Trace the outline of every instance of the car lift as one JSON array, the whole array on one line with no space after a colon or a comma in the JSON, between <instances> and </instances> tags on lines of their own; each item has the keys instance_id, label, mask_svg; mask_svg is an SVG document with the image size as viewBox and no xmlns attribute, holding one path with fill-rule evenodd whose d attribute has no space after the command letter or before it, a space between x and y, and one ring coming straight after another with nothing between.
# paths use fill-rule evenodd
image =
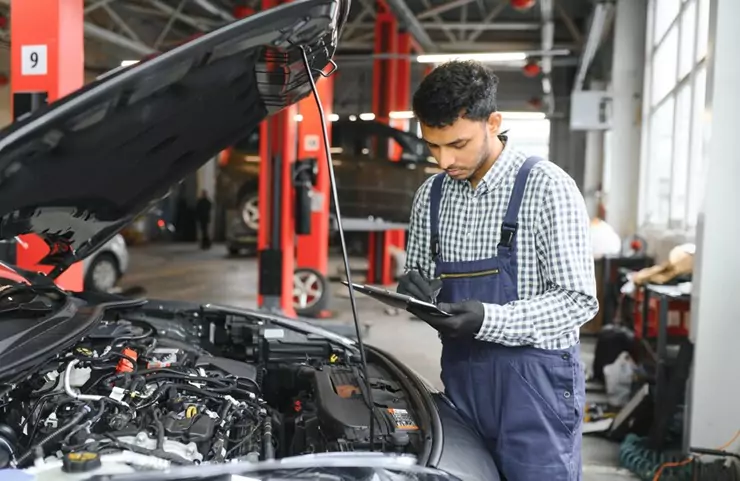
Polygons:
<instances>
[{"instance_id":1,"label":"car lift","mask_svg":"<svg viewBox=\"0 0 740 481\"><path fill-rule=\"evenodd\" d=\"M329 179L324 151L321 121L314 98L310 96L263 122L260 128L260 156L262 160L259 182L259 194L260 224L258 236L259 262L259 287L258 306L270 310L277 310L288 316L297 316L294 293L296 286L300 290L311 289L313 294L321 296L311 310L300 314L318 317L328 317L327 303L329 299L327 276L329 233ZM317 84L325 111L330 113L333 102L333 78L322 78ZM272 8L284 2L280 0L262 0L262 10ZM312 279L313 286L305 286L307 279Z\"/></svg>"},{"instance_id":2,"label":"car lift","mask_svg":"<svg viewBox=\"0 0 740 481\"><path fill-rule=\"evenodd\" d=\"M84 86L84 0L11 0L11 82L13 119L18 121L35 110ZM52 267L38 264L49 252L49 247L37 235L30 234L17 237L14 264L21 268L34 271L49 272ZM82 262L77 262L54 281L62 288L73 291L81 291L83 287L83 273Z\"/></svg>"},{"instance_id":3,"label":"car lift","mask_svg":"<svg viewBox=\"0 0 740 481\"><path fill-rule=\"evenodd\" d=\"M391 119L390 111L405 111L409 109L410 101L411 75L410 56L413 49L420 51L419 47L408 32L398 32L398 22L384 1L379 1L375 27L375 52L379 56L374 60L373 77L373 110L377 121L389 124L404 131L408 131L409 120L405 119ZM393 223L370 223L369 228L367 284L391 285L394 280L392 269L391 254L394 249L406 250L406 225ZM393 142L389 147L389 159L400 161L401 155L400 146ZM380 54L395 52L396 58L383 58ZM389 83L397 88L388 88Z\"/></svg>"},{"instance_id":4,"label":"car lift","mask_svg":"<svg viewBox=\"0 0 740 481\"><path fill-rule=\"evenodd\" d=\"M303 194L309 197L296 198L296 208L302 208L305 212L297 213L296 222L307 220L309 225L307 229L297 228L296 267L294 277L294 289L297 295L316 295L315 304L306 314L313 317L326 318L331 316L329 309L330 296L328 282L329 219L330 197L330 181L325 150L323 144L322 121L313 96L309 96L298 103L298 108L301 120L298 124L298 152L299 164L310 163L311 169L297 169L296 181L304 185L303 190L296 184L296 195ZM320 80L316 85L322 104L324 112L327 117L331 114L333 106L334 76L329 76ZM315 168L315 176L313 184L307 186L305 173ZM331 122L326 127L331 140Z\"/></svg>"}]
</instances>

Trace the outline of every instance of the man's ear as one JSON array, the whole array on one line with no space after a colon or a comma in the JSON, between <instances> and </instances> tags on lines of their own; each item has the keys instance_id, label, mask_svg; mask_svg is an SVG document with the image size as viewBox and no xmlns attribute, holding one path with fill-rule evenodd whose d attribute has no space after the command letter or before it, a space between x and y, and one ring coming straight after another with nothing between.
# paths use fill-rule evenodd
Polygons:
<instances>
[{"instance_id":1,"label":"man's ear","mask_svg":"<svg viewBox=\"0 0 740 481\"><path fill-rule=\"evenodd\" d=\"M487 124L490 135L497 136L499 133L501 128L502 122L502 114L499 112L493 112L489 117Z\"/></svg>"}]
</instances>

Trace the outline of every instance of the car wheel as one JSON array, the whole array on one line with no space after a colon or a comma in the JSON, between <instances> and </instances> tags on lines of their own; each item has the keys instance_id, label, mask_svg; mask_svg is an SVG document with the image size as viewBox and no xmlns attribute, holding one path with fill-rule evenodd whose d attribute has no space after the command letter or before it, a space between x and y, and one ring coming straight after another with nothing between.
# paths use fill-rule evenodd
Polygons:
<instances>
[{"instance_id":1,"label":"car wheel","mask_svg":"<svg viewBox=\"0 0 740 481\"><path fill-rule=\"evenodd\" d=\"M316 270L308 268L299 268L294 271L293 303L295 311L299 316L310 317L316 317L326 308L329 296L328 289L328 283L326 277Z\"/></svg>"},{"instance_id":2,"label":"car wheel","mask_svg":"<svg viewBox=\"0 0 740 481\"><path fill-rule=\"evenodd\" d=\"M112 254L104 253L97 256L92 262L87 271L85 278L85 289L88 290L102 292L108 292L114 288L118 281L120 274L117 260Z\"/></svg>"},{"instance_id":3,"label":"car wheel","mask_svg":"<svg viewBox=\"0 0 740 481\"><path fill-rule=\"evenodd\" d=\"M259 215L258 193L253 193L244 197L240 204L240 212L243 223L250 229L254 231L259 231L259 222L260 220Z\"/></svg>"},{"instance_id":4,"label":"car wheel","mask_svg":"<svg viewBox=\"0 0 740 481\"><path fill-rule=\"evenodd\" d=\"M229 246L228 249L228 251L229 255L233 256L237 256L241 253L241 249L237 247L233 246Z\"/></svg>"}]
</instances>

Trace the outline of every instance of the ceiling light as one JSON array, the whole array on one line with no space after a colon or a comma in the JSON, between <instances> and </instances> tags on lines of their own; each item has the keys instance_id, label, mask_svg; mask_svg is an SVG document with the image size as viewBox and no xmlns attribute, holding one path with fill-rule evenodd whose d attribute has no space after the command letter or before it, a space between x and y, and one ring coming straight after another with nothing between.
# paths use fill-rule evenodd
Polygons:
<instances>
[{"instance_id":1,"label":"ceiling light","mask_svg":"<svg viewBox=\"0 0 740 481\"><path fill-rule=\"evenodd\" d=\"M542 112L516 111L511 111L507 112L503 111L501 113L504 120L542 120L546 119L546 114Z\"/></svg>"},{"instance_id":2,"label":"ceiling light","mask_svg":"<svg viewBox=\"0 0 740 481\"><path fill-rule=\"evenodd\" d=\"M541 112L521 111L500 111L504 119L531 120L542 120L546 118L546 114ZM395 111L389 113L389 117L393 119L411 119L415 117L413 111Z\"/></svg>"},{"instance_id":3,"label":"ceiling light","mask_svg":"<svg viewBox=\"0 0 740 481\"><path fill-rule=\"evenodd\" d=\"M414 114L413 111L393 111L389 112L389 118L394 119L410 119L414 118Z\"/></svg>"},{"instance_id":4,"label":"ceiling light","mask_svg":"<svg viewBox=\"0 0 740 481\"><path fill-rule=\"evenodd\" d=\"M125 60L121 62L121 66L123 67L127 67L138 63L140 62L137 60Z\"/></svg>"},{"instance_id":5,"label":"ceiling light","mask_svg":"<svg viewBox=\"0 0 740 481\"><path fill-rule=\"evenodd\" d=\"M336 114L329 114L328 116L328 120L331 122L337 121L339 120L339 116Z\"/></svg>"},{"instance_id":6,"label":"ceiling light","mask_svg":"<svg viewBox=\"0 0 740 481\"><path fill-rule=\"evenodd\" d=\"M418 63L442 63L453 60L472 60L482 62L502 62L523 61L527 59L527 54L524 52L497 52L493 53L468 53L448 54L420 55L416 58Z\"/></svg>"},{"instance_id":7,"label":"ceiling light","mask_svg":"<svg viewBox=\"0 0 740 481\"><path fill-rule=\"evenodd\" d=\"M359 118L364 121L371 121L375 119L375 114L371 113L363 113L359 115Z\"/></svg>"}]
</instances>

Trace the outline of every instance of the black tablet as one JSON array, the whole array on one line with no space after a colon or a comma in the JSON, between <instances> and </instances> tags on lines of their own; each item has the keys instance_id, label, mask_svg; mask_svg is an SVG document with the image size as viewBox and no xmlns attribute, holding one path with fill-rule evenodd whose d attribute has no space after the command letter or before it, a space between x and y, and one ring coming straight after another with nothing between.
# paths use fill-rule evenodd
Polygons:
<instances>
[{"instance_id":1,"label":"black tablet","mask_svg":"<svg viewBox=\"0 0 740 481\"><path fill-rule=\"evenodd\" d=\"M354 290L395 308L407 310L412 307L415 310L438 316L445 317L452 315L441 310L435 305L431 303L419 300L410 296L395 292L379 287L368 285L352 283L351 285ZM341 281L345 285L350 285L347 281Z\"/></svg>"}]
</instances>

